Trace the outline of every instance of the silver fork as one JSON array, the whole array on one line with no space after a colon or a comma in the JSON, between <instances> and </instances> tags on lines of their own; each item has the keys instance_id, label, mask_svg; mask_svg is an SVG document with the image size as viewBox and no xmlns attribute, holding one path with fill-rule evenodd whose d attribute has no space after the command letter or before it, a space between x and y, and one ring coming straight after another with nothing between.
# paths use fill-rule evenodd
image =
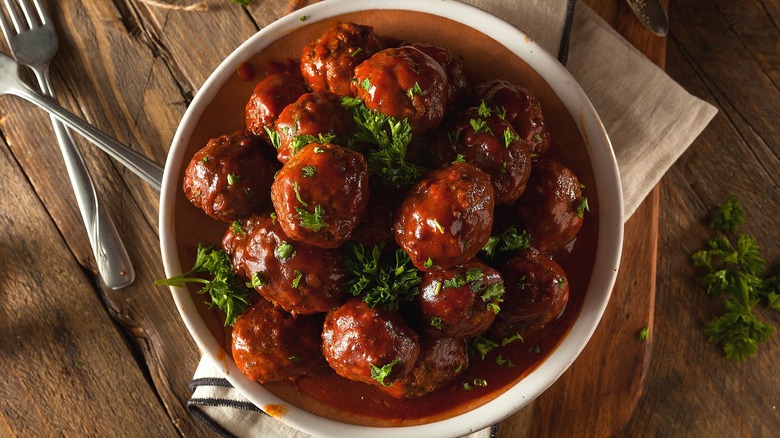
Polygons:
<instances>
[{"instance_id":1,"label":"silver fork","mask_svg":"<svg viewBox=\"0 0 780 438\"><path fill-rule=\"evenodd\" d=\"M69 132L60 121L52 116L52 122L60 147L99 271L105 285L113 289L118 289L128 286L134 281L135 272L126 250L114 224L99 200L95 188L81 156L74 144ZM34 73L43 94L53 98L53 93L49 78L49 62L58 49L58 40L49 16L38 0L32 0L32 6L28 0L5 1L5 15L0 10L0 26L15 59L20 63L29 67Z\"/></svg>"}]
</instances>

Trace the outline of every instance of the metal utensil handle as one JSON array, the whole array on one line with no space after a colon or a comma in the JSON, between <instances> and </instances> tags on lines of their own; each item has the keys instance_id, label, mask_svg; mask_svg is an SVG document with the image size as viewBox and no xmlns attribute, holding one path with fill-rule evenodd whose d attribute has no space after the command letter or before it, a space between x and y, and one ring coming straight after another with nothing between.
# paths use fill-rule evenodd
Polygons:
<instances>
[{"instance_id":1,"label":"metal utensil handle","mask_svg":"<svg viewBox=\"0 0 780 438\"><path fill-rule=\"evenodd\" d=\"M97 197L96 190L82 157L75 145L69 131L65 127L56 117L51 116L52 123L60 148L94 255L100 275L105 285L112 289L121 289L131 284L135 278L135 272L126 249L114 224ZM34 70L42 92L47 96L53 96L53 91L47 73Z\"/></svg>"},{"instance_id":2,"label":"metal utensil handle","mask_svg":"<svg viewBox=\"0 0 780 438\"><path fill-rule=\"evenodd\" d=\"M161 166L125 146L60 106L53 100L35 91L25 84L20 84L9 92L27 100L43 109L89 140L99 148L143 179L159 192L162 182L163 170Z\"/></svg>"}]
</instances>

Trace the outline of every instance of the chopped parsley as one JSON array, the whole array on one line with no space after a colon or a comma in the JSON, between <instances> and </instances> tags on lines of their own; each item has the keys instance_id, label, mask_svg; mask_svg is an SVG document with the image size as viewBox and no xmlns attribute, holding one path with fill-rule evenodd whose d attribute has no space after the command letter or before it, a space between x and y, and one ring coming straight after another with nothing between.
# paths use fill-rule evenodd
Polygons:
<instances>
[{"instance_id":1,"label":"chopped parsley","mask_svg":"<svg viewBox=\"0 0 780 438\"><path fill-rule=\"evenodd\" d=\"M333 142L336 138L335 134L328 133L326 134L319 134L315 136L307 134L298 135L294 137L290 145L291 150L296 154L299 150L308 145L314 143L324 144ZM314 153L317 153L316 149Z\"/></svg>"},{"instance_id":2,"label":"chopped parsley","mask_svg":"<svg viewBox=\"0 0 780 438\"><path fill-rule=\"evenodd\" d=\"M638 331L637 335L637 339L639 342L643 342L647 340L649 338L650 328L648 327L644 327Z\"/></svg>"},{"instance_id":3,"label":"chopped parsley","mask_svg":"<svg viewBox=\"0 0 780 438\"><path fill-rule=\"evenodd\" d=\"M274 254L279 261L284 261L294 256L295 252L293 246L289 243L283 240L275 249Z\"/></svg>"},{"instance_id":4,"label":"chopped parsley","mask_svg":"<svg viewBox=\"0 0 780 438\"><path fill-rule=\"evenodd\" d=\"M497 365L502 366L500 365L505 365L510 368L514 367L514 365L512 361L508 359L506 359L500 354L496 356L496 360L495 361Z\"/></svg>"},{"instance_id":5,"label":"chopped parsley","mask_svg":"<svg viewBox=\"0 0 780 438\"><path fill-rule=\"evenodd\" d=\"M243 236L245 235L245 231L243 229L239 221L233 221L231 225L231 228L234 234L238 235Z\"/></svg>"},{"instance_id":6,"label":"chopped parsley","mask_svg":"<svg viewBox=\"0 0 780 438\"><path fill-rule=\"evenodd\" d=\"M363 49L359 47L353 51L350 55L352 57L354 57L361 53L363 50Z\"/></svg>"},{"instance_id":7,"label":"chopped parsley","mask_svg":"<svg viewBox=\"0 0 780 438\"><path fill-rule=\"evenodd\" d=\"M411 265L409 257L402 249L396 249L394 264L381 259L383 244L375 245L368 250L361 244L348 243L345 246L345 264L348 272L352 277L345 283L345 287L348 292L355 296L363 295L363 300L371 307L381 304L385 308L389 310L397 309L401 302L413 300L419 293L419 289L422 279L419 271Z\"/></svg>"},{"instance_id":8,"label":"chopped parsley","mask_svg":"<svg viewBox=\"0 0 780 438\"><path fill-rule=\"evenodd\" d=\"M520 137L509 127L507 127L503 133L503 137L505 148L509 149L509 147L512 143L520 140Z\"/></svg>"},{"instance_id":9,"label":"chopped parsley","mask_svg":"<svg viewBox=\"0 0 780 438\"><path fill-rule=\"evenodd\" d=\"M250 281L245 284L247 287L252 288L256 288L261 287L266 285L267 283L264 278L263 279L259 272L254 272L251 277Z\"/></svg>"},{"instance_id":10,"label":"chopped parsley","mask_svg":"<svg viewBox=\"0 0 780 438\"><path fill-rule=\"evenodd\" d=\"M495 236L491 236L481 250L487 258L491 259L494 257L496 250L502 252L527 249L530 245L531 235L524 230L518 232L516 228L513 226L504 231L501 235Z\"/></svg>"},{"instance_id":11,"label":"chopped parsley","mask_svg":"<svg viewBox=\"0 0 780 438\"><path fill-rule=\"evenodd\" d=\"M317 167L309 165L311 166L306 166L301 169L302 175L309 178L313 177L316 173L316 168Z\"/></svg>"},{"instance_id":12,"label":"chopped parsley","mask_svg":"<svg viewBox=\"0 0 780 438\"><path fill-rule=\"evenodd\" d=\"M299 270L295 270L294 272L295 276L292 281L291 284L292 287L297 289L303 277L303 273Z\"/></svg>"},{"instance_id":13,"label":"chopped parsley","mask_svg":"<svg viewBox=\"0 0 780 438\"><path fill-rule=\"evenodd\" d=\"M228 173L226 178L227 180L228 185L234 185L240 177L240 175L235 175L231 173Z\"/></svg>"},{"instance_id":14,"label":"chopped parsley","mask_svg":"<svg viewBox=\"0 0 780 438\"><path fill-rule=\"evenodd\" d=\"M432 317L431 316L430 325L431 326L437 329L441 330L443 322L441 317L434 317L436 316Z\"/></svg>"},{"instance_id":15,"label":"chopped parsley","mask_svg":"<svg viewBox=\"0 0 780 438\"><path fill-rule=\"evenodd\" d=\"M274 148L278 150L280 148L281 144L281 138L278 132L275 131L271 129L268 126L264 126L264 129L268 136L271 144Z\"/></svg>"},{"instance_id":16,"label":"chopped parsley","mask_svg":"<svg viewBox=\"0 0 780 438\"><path fill-rule=\"evenodd\" d=\"M445 228L440 224L436 218L432 218L434 219L431 219L431 222L436 229L437 229L440 234L445 234Z\"/></svg>"},{"instance_id":17,"label":"chopped parsley","mask_svg":"<svg viewBox=\"0 0 780 438\"><path fill-rule=\"evenodd\" d=\"M434 263L430 257L424 262L423 267L427 269L433 267L434 265Z\"/></svg>"},{"instance_id":18,"label":"chopped parsley","mask_svg":"<svg viewBox=\"0 0 780 438\"><path fill-rule=\"evenodd\" d=\"M394 366L402 360L400 358L396 358L391 362L383 366L379 367L370 363L371 377L383 386L388 386L393 382L385 382L385 379L387 379L391 373Z\"/></svg>"},{"instance_id":19,"label":"chopped parsley","mask_svg":"<svg viewBox=\"0 0 780 438\"><path fill-rule=\"evenodd\" d=\"M162 280L155 280L154 285L181 287L188 283L199 283L204 284L197 293L202 294L208 293L212 299L208 304L210 308L216 307L226 313L224 324L226 326L234 324L237 316L244 310L249 303L249 297L252 292L241 282L233 271L230 258L224 250L215 250L208 246L199 243L195 262L189 271L180 275ZM211 275L211 280L192 276L196 273L207 273Z\"/></svg>"},{"instance_id":20,"label":"chopped parsley","mask_svg":"<svg viewBox=\"0 0 780 438\"><path fill-rule=\"evenodd\" d=\"M313 212L311 212L301 207L296 207L297 216L301 226L315 232L318 232L329 225L323 219L324 209L321 205L316 205Z\"/></svg>"},{"instance_id":21,"label":"chopped parsley","mask_svg":"<svg viewBox=\"0 0 780 438\"><path fill-rule=\"evenodd\" d=\"M407 119L399 120L368 109L361 99L346 97L342 99L342 106L352 111L356 129L346 143L352 146L359 144L370 144L369 149L363 153L368 165L369 172L377 176L387 185L398 188L409 185L417 181L421 174L417 167L405 160L407 149L412 137L411 126Z\"/></svg>"},{"instance_id":22,"label":"chopped parsley","mask_svg":"<svg viewBox=\"0 0 780 438\"><path fill-rule=\"evenodd\" d=\"M732 246L732 240L724 234L720 234L706 242L706 248L692 254L693 265L698 274L696 278L710 296L723 300L723 313L712 320L705 327L704 332L710 341L719 345L729 360L743 362L756 353L760 343L765 342L774 331L774 327L758 319L753 313L753 308L764 300L769 308L780 312L780 291L778 277L765 278L765 263L759 252L758 246L754 237L747 234L740 235L736 240L736 244ZM712 221L716 229L734 231L744 220L744 214L736 199L730 198L716 208L716 214Z\"/></svg>"},{"instance_id":23,"label":"chopped parsley","mask_svg":"<svg viewBox=\"0 0 780 438\"><path fill-rule=\"evenodd\" d=\"M472 353L476 353L480 355L481 359L484 360L487 354L495 348L499 347L498 343L488 338L482 336L478 336L473 338L470 345Z\"/></svg>"},{"instance_id":24,"label":"chopped parsley","mask_svg":"<svg viewBox=\"0 0 780 438\"><path fill-rule=\"evenodd\" d=\"M308 203L303 200L300 194L298 181L294 182L293 181L293 186L294 192L298 201L303 207L307 207Z\"/></svg>"},{"instance_id":25,"label":"chopped parsley","mask_svg":"<svg viewBox=\"0 0 780 438\"><path fill-rule=\"evenodd\" d=\"M415 82L414 86L410 89L409 89L407 93L410 99L413 99L414 96L418 96L422 95L423 92L419 84L420 83Z\"/></svg>"},{"instance_id":26,"label":"chopped parsley","mask_svg":"<svg viewBox=\"0 0 780 438\"><path fill-rule=\"evenodd\" d=\"M480 118L475 119L469 119L469 123L475 134L488 133L492 134L492 131L485 120Z\"/></svg>"}]
</instances>

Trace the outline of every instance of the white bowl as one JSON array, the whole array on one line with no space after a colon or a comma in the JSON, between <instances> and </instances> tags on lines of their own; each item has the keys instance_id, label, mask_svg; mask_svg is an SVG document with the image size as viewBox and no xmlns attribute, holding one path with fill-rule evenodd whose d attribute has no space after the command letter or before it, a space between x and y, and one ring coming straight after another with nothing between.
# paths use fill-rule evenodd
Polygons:
<instances>
[{"instance_id":1,"label":"white bowl","mask_svg":"<svg viewBox=\"0 0 780 438\"><path fill-rule=\"evenodd\" d=\"M433 38L447 34L452 41L472 40L475 34L498 42L504 47L494 54L488 49L480 54L489 66L492 55L498 62L508 49L538 75L523 85L544 95L546 90L555 97L557 108L575 127L568 135L576 135L581 142L587 159L565 164L588 175L592 211L588 217L597 218L595 261L582 306L572 326L545 360L518 382L487 403L453 417L424 424L399 427L376 427L347 424L318 416L290 404L243 375L223 348L214 321L209 321L201 302L186 288L172 288L173 296L184 322L205 357L224 373L227 379L251 401L294 428L318 436L369 436L380 438L420 436L433 437L463 436L498 422L525 406L555 382L573 362L585 346L598 324L607 305L617 273L623 239L622 193L616 161L603 125L587 97L564 67L520 31L499 19L472 7L447 0L396 0L390 1L342 0L317 3L271 24L246 41L221 63L200 89L185 114L174 137L165 168L160 203L160 233L162 257L167 277L178 275L191 264L183 254L195 252L191 242L182 244L182 236L202 228L200 223L177 222L175 213L186 206L181 189L182 170L194 152L193 145L205 145L204 139L241 129L244 120L239 117L234 126L229 123L221 132L204 132L202 121L210 105L221 105L236 98L217 98L219 89L235 76L238 65L262 51L280 50L273 43L278 39L311 26L323 26L346 14L368 12L358 23L402 17L390 26L409 27L420 34L408 39ZM239 100L234 112L241 112L245 101ZM545 108L545 119L556 118ZM293 46L309 42L292 39ZM473 35L465 35L463 25L469 28ZM553 138L558 134L550 127ZM295 58L299 52L288 55Z\"/></svg>"}]
</instances>

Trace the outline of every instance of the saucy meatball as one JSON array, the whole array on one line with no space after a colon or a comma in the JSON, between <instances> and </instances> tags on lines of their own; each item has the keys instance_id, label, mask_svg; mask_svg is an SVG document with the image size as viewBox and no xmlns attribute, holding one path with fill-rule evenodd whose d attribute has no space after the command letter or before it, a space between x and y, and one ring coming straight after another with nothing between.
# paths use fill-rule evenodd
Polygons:
<instances>
[{"instance_id":1,"label":"saucy meatball","mask_svg":"<svg viewBox=\"0 0 780 438\"><path fill-rule=\"evenodd\" d=\"M564 271L554 260L532 249L529 249L511 258L500 270L504 278L506 289L503 299L502 309L489 331L503 337L510 336L518 333L524 337L538 332L548 324L561 316L568 302L569 294L569 285Z\"/></svg>"},{"instance_id":2,"label":"saucy meatball","mask_svg":"<svg viewBox=\"0 0 780 438\"><path fill-rule=\"evenodd\" d=\"M247 103L245 110L245 121L247 131L268 141L270 140L266 128L272 130L277 119L286 106L294 102L303 94L308 92L306 86L301 77L290 73L283 72L268 75L256 85Z\"/></svg>"},{"instance_id":3,"label":"saucy meatball","mask_svg":"<svg viewBox=\"0 0 780 438\"><path fill-rule=\"evenodd\" d=\"M454 107L465 100L471 92L470 85L465 73L463 64L461 60L453 56L447 48L437 44L431 43L414 42L407 45L417 49L428 55L436 61L443 69L446 75L447 81L447 106L450 108Z\"/></svg>"},{"instance_id":4,"label":"saucy meatball","mask_svg":"<svg viewBox=\"0 0 780 438\"><path fill-rule=\"evenodd\" d=\"M368 177L367 165L362 155L347 148L332 144L311 143L303 148L285 164L277 176L271 187L271 197L282 228L286 234L295 240L324 248L335 248L347 241L357 224L366 216L369 200Z\"/></svg>"},{"instance_id":5,"label":"saucy meatball","mask_svg":"<svg viewBox=\"0 0 780 438\"><path fill-rule=\"evenodd\" d=\"M237 226L230 227L222 239L222 246L231 258L234 271L254 287L264 298L292 314L311 314L328 311L341 305L346 298L342 288L347 276L340 251L323 249L290 239L284 232L274 216L258 215L239 222Z\"/></svg>"},{"instance_id":6,"label":"saucy meatball","mask_svg":"<svg viewBox=\"0 0 780 438\"><path fill-rule=\"evenodd\" d=\"M238 316L232 330L232 355L237 367L251 379L261 382L283 380L310 373L320 368L323 364L320 346L321 340L322 319L317 316L302 316L294 317L264 300L260 300L258 303L247 309Z\"/></svg>"},{"instance_id":7,"label":"saucy meatball","mask_svg":"<svg viewBox=\"0 0 780 438\"><path fill-rule=\"evenodd\" d=\"M380 306L370 307L361 299L350 299L341 307L327 314L322 333L322 352L331 368L338 374L348 379L374 385L386 386L409 374L415 365L420 354L420 343L418 334L407 325L397 311L386 310Z\"/></svg>"},{"instance_id":8,"label":"saucy meatball","mask_svg":"<svg viewBox=\"0 0 780 438\"><path fill-rule=\"evenodd\" d=\"M334 93L340 96L352 96L351 83L354 68L380 50L384 48L382 42L375 34L372 27L345 22L336 25L328 29L320 38L304 47L302 54L300 66L303 77L306 83L312 91L326 91Z\"/></svg>"},{"instance_id":9,"label":"saucy meatball","mask_svg":"<svg viewBox=\"0 0 780 438\"><path fill-rule=\"evenodd\" d=\"M295 102L285 107L276 121L275 130L278 140L277 159L284 164L301 148L315 140L319 135L337 137L346 137L352 130L354 123L351 113L342 107L339 96L326 92L314 92L301 95Z\"/></svg>"},{"instance_id":10,"label":"saucy meatball","mask_svg":"<svg viewBox=\"0 0 780 438\"><path fill-rule=\"evenodd\" d=\"M499 309L498 305L504 292L502 279L498 271L477 260L473 260L447 269L426 272L423 276L418 303L422 320L421 324L430 335L461 339L473 338L486 332L495 319Z\"/></svg>"},{"instance_id":11,"label":"saucy meatball","mask_svg":"<svg viewBox=\"0 0 780 438\"><path fill-rule=\"evenodd\" d=\"M540 102L530 90L503 80L492 80L477 86L476 93L478 99L486 101L492 107L503 107L506 111L506 120L510 122L517 133L532 146L532 152L539 155L544 154L550 147L550 136L545 124Z\"/></svg>"},{"instance_id":12,"label":"saucy meatball","mask_svg":"<svg viewBox=\"0 0 780 438\"><path fill-rule=\"evenodd\" d=\"M421 350L420 357L411 372L405 377L396 381L391 385L380 389L396 398L414 398L426 395L442 387L453 380L468 368L468 351L466 341L452 338L422 338L421 343Z\"/></svg>"},{"instance_id":13,"label":"saucy meatball","mask_svg":"<svg viewBox=\"0 0 780 438\"><path fill-rule=\"evenodd\" d=\"M212 139L201 149L197 151L186 168L183 183L184 194L193 205L203 210L206 214L215 219L228 222L250 215L261 210L269 205L269 186L278 167L264 157L259 141L246 133L238 131L231 135L225 135Z\"/></svg>"},{"instance_id":14,"label":"saucy meatball","mask_svg":"<svg viewBox=\"0 0 780 438\"><path fill-rule=\"evenodd\" d=\"M411 188L399 207L394 220L395 241L408 253L413 264L420 270L443 269L462 263L474 257L489 239L493 220L494 202L494 195L489 176L470 163L457 162L445 167L429 172L424 178Z\"/></svg>"},{"instance_id":15,"label":"saucy meatball","mask_svg":"<svg viewBox=\"0 0 780 438\"><path fill-rule=\"evenodd\" d=\"M494 189L496 205L511 205L522 195L531 172L531 165L530 145L516 133L507 120L497 113L498 109L491 109L484 104L477 108L470 108L460 116L453 130L447 133L447 139L452 146L447 150L447 154L439 159L451 163L459 153L464 160L472 163L489 175Z\"/></svg>"},{"instance_id":16,"label":"saucy meatball","mask_svg":"<svg viewBox=\"0 0 780 438\"><path fill-rule=\"evenodd\" d=\"M356 97L361 98L367 108L397 119L408 119L413 132L417 134L426 132L438 126L444 117L447 101L447 80L443 69L435 60L421 51L409 46L381 50L354 69L354 79L351 85L353 93Z\"/></svg>"},{"instance_id":17,"label":"saucy meatball","mask_svg":"<svg viewBox=\"0 0 780 438\"><path fill-rule=\"evenodd\" d=\"M515 218L518 228L526 230L531 236L531 245L544 254L553 254L564 247L575 238L583 223L584 206L581 186L577 177L569 168L555 161L545 159L537 161L534 165L525 191L514 208Z\"/></svg>"}]
</instances>

